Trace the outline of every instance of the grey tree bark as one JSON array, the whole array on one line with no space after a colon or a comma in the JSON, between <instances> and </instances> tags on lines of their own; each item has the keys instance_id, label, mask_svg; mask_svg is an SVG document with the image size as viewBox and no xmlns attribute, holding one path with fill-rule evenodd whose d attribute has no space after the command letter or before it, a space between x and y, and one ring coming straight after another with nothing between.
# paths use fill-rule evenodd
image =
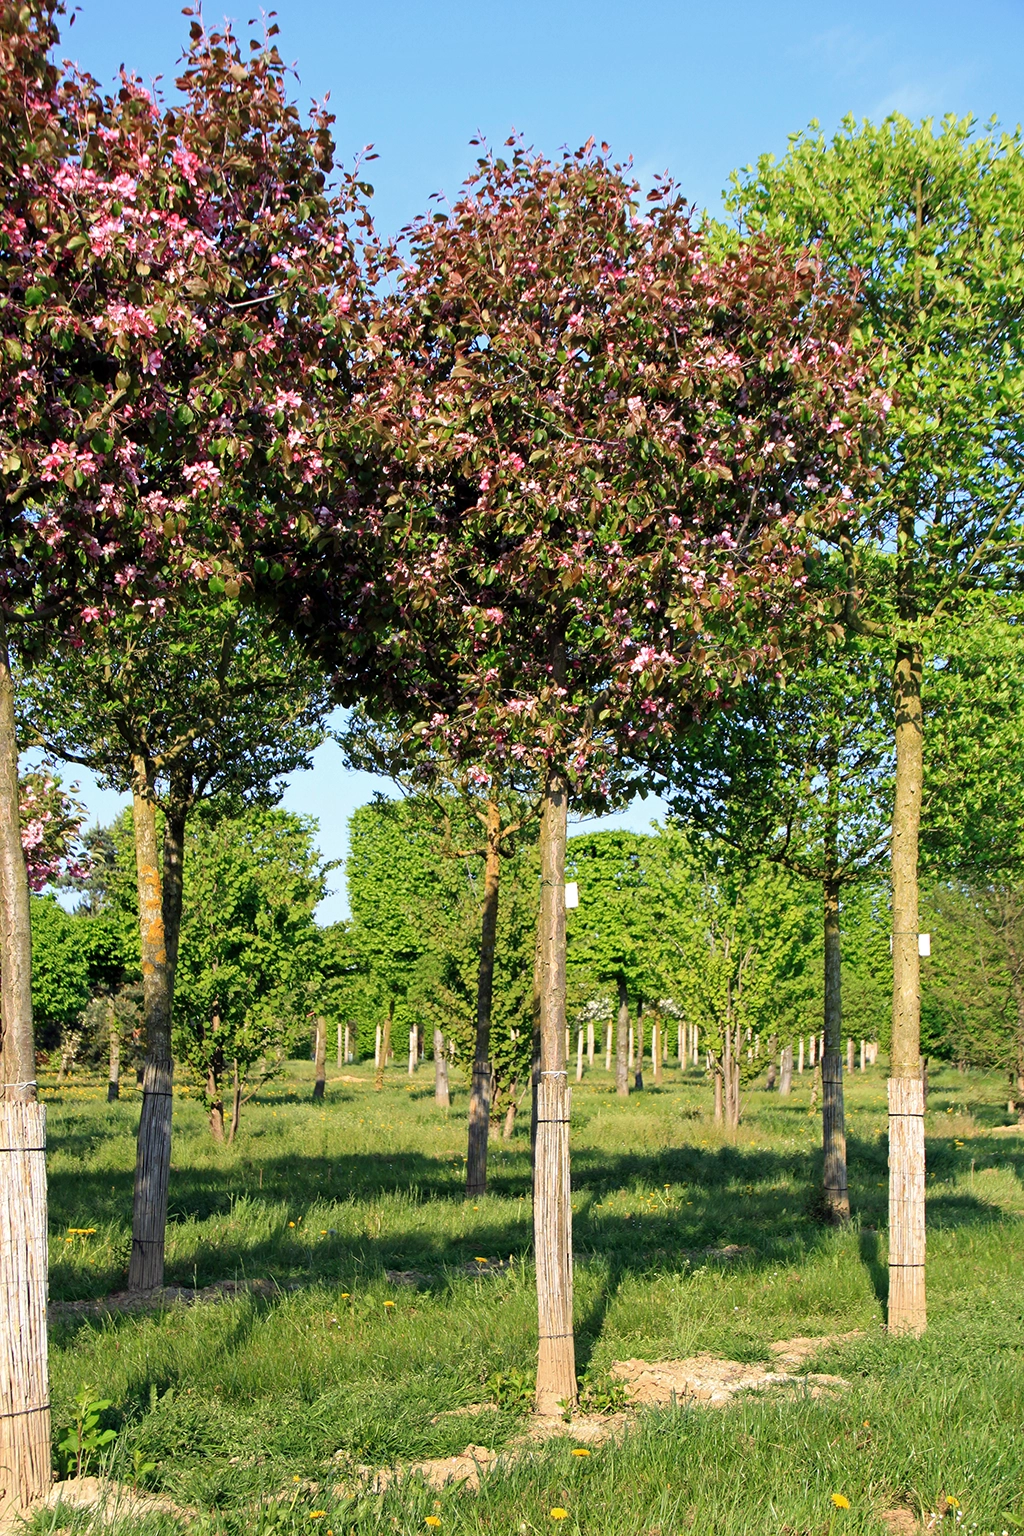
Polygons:
<instances>
[{"instance_id":1,"label":"grey tree bark","mask_svg":"<svg viewBox=\"0 0 1024 1536\"><path fill-rule=\"evenodd\" d=\"M315 1076L313 1094L314 1101L322 1101L325 1093L326 1059L326 1019L322 1016L318 1016L316 1022L315 1047Z\"/></svg>"},{"instance_id":2,"label":"grey tree bark","mask_svg":"<svg viewBox=\"0 0 1024 1536\"><path fill-rule=\"evenodd\" d=\"M822 1062L823 1126L823 1203L827 1219L839 1224L846 1224L850 1218L847 1170L841 1041L842 1023L841 987L841 951L838 885L827 880L824 885L824 999L825 1050Z\"/></svg>"},{"instance_id":3,"label":"grey tree bark","mask_svg":"<svg viewBox=\"0 0 1024 1536\"><path fill-rule=\"evenodd\" d=\"M616 1029L616 1094L621 1097L628 1097L629 1093L628 1072L629 1068L629 1009L626 977L621 972L617 978L618 1000L618 1007Z\"/></svg>"},{"instance_id":4,"label":"grey tree bark","mask_svg":"<svg viewBox=\"0 0 1024 1536\"><path fill-rule=\"evenodd\" d=\"M118 1101L119 1095L120 1038L114 1003L112 997L108 1004L108 1081L107 1098L108 1102Z\"/></svg>"},{"instance_id":5,"label":"grey tree bark","mask_svg":"<svg viewBox=\"0 0 1024 1536\"><path fill-rule=\"evenodd\" d=\"M793 1070L793 1047L791 1043L782 1049L781 1060L779 1084L779 1096L789 1096L792 1090Z\"/></svg>"},{"instance_id":6,"label":"grey tree bark","mask_svg":"<svg viewBox=\"0 0 1024 1536\"><path fill-rule=\"evenodd\" d=\"M496 939L499 898L501 818L500 807L495 799L487 803L485 863L480 953L478 967L476 1035L469 1110L466 1194L471 1197L485 1193L487 1185L487 1154L491 1107L492 1065L490 1059L490 1043Z\"/></svg>"},{"instance_id":7,"label":"grey tree bark","mask_svg":"<svg viewBox=\"0 0 1024 1536\"><path fill-rule=\"evenodd\" d=\"M434 1034L435 1097L435 1102L441 1107L448 1108L450 1104L450 1096L447 1061L445 1054L445 1047L443 1034L440 1028L435 1027Z\"/></svg>"}]
</instances>

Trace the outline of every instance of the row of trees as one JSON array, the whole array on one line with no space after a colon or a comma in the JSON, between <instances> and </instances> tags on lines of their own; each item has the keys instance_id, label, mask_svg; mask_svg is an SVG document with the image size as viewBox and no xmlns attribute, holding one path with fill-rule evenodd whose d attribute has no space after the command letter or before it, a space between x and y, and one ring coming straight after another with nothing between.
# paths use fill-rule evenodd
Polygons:
<instances>
[{"instance_id":1,"label":"row of trees","mask_svg":"<svg viewBox=\"0 0 1024 1536\"><path fill-rule=\"evenodd\" d=\"M596 1022L600 1054L606 1026L613 1024L620 1091L629 1092L625 1064L631 1020L644 1013L674 1043L680 1022L700 1029L702 1070L710 1053L717 1100L724 1101L725 1026L740 1030L744 1074L748 1031L763 1037L757 1073L802 1037L820 1032L825 1018L825 938L820 883L781 867L763 846L745 851L700 829L673 821L649 834L605 830L569 836L566 873L579 887L579 907L567 914L567 1021L571 1034ZM352 817L348 886L353 919L336 933L348 965L338 973L328 1008L332 1022L351 1025L354 1048L364 1057L374 1054L378 1028L390 1016L399 1042L414 1028L427 1044L441 1029L450 1058L472 1071L476 1040L476 980L480 952L483 855L460 848L452 835L460 806L412 796L365 806ZM922 887L922 911L932 950L922 967L922 1050L936 1060L1005 1072L1016 1085L1024 1033L1019 1009L1024 908L1018 883L979 886L932 871ZM536 827L527 822L502 870L501 920L495 950L495 999L491 1021L493 1120L498 1121L529 1076L532 1051L528 995L537 896ZM844 1036L889 1044L892 973L890 896L878 867L867 865L862 878L845 885L839 915L843 941L839 991Z\"/></svg>"},{"instance_id":2,"label":"row of trees","mask_svg":"<svg viewBox=\"0 0 1024 1536\"><path fill-rule=\"evenodd\" d=\"M277 1072L285 1056L307 1047L317 1013L330 1004L338 951L331 931L318 928L313 913L325 894L329 870L315 850L315 823L281 810L254 808L233 817L197 818L186 833L179 945L172 1038L173 1052L209 1109L213 1134L219 1140L225 1135L225 1091L231 1091L228 1137L236 1133L242 1104ZM117 1095L118 1066L137 1056L141 1064L144 1036L133 816L129 809L110 827L85 835L87 864L61 879L82 892L76 912L68 914L51 895L33 898L33 999L40 1046L59 1057L63 1073L80 1060L92 1066L110 1061L111 1098Z\"/></svg>"},{"instance_id":3,"label":"row of trees","mask_svg":"<svg viewBox=\"0 0 1024 1536\"><path fill-rule=\"evenodd\" d=\"M161 1282L170 1159L173 1002L188 821L200 801L232 815L300 761L329 693L389 725L425 787L479 786L486 848L471 1121L484 1148L504 801L526 785L538 822L539 901L534 970L535 1228L539 1318L538 1407L575 1400L566 1060L566 812L607 808L645 784L687 793L691 732L778 708L830 654L859 702L855 662L828 649L862 635L886 661L896 694L878 706L893 758L890 1327L918 1331L925 1321L918 879L926 692L940 670L959 676L970 632L1013 652L1012 606L1019 588L1021 159L1017 140L975 136L971 124L847 126L831 145L813 133L735 183L736 228L699 228L676 185L660 178L644 203L629 170L592 143L551 163L512 140L506 157L485 152L457 203L415 221L397 245L374 236L358 169L328 186L334 153L327 112L299 119L272 35L250 49L195 22L174 108L163 108L127 73L114 96L55 66L57 4L30 0L0 24L2 115L0 466L4 506L0 652L0 1038L7 1158L35 1157L43 1134L34 1103L28 895L18 810L15 686L7 656L13 635L30 726L53 751L89 762L132 795L147 1055L138 1147L130 1285ZM40 1487L49 1446L35 1269L42 1208L3 1202L8 1316L34 1308L0 1380L0 1419L17 1499ZM956 816L994 801L984 741ZM834 1119L841 1107L835 1023L827 1010L826 1076ZM832 846L828 813L812 837L824 889ZM834 902L824 932L831 975L838 969ZM978 834L975 857L1011 847Z\"/></svg>"}]
</instances>

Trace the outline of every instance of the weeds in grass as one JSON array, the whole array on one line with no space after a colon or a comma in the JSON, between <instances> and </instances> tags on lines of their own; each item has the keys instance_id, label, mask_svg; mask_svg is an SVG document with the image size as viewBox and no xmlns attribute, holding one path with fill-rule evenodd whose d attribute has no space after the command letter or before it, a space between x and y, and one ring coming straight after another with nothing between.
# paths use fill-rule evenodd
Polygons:
<instances>
[{"instance_id":1,"label":"weeds in grass","mask_svg":"<svg viewBox=\"0 0 1024 1536\"><path fill-rule=\"evenodd\" d=\"M329 1085L325 1113L309 1111L309 1066L296 1067L253 1108L233 1148L213 1146L199 1105L176 1097L167 1279L192 1290L220 1280L268 1279L268 1292L137 1315L56 1315L51 1339L55 1423L71 1424L84 1383L102 1382L121 1475L146 1483L197 1514L189 1530L214 1536L443 1532L534 1533L556 1529L614 1536L714 1531L715 1536L823 1535L885 1536L884 1510L926 1523L944 1496L960 1502L947 1527L989 1536L1024 1525L1024 1333L1019 1278L1024 1258L1024 1138L1003 1129L1006 1099L999 1079L947 1071L932 1074L928 1111L930 1332L919 1342L885 1336L885 1084L881 1070L848 1079L850 1173L856 1225L846 1233L820 1227L807 1212L820 1172L820 1122L808 1119L806 1081L787 1100L751 1090L739 1132L728 1136L710 1122L708 1089L696 1073L618 1104L599 1070L574 1092L573 1185L578 1360L589 1411L617 1411L602 1395L614 1360L680 1358L706 1350L738 1360L768 1360L773 1339L864 1330L862 1336L807 1362L850 1383L838 1399L754 1396L720 1408L647 1411L631 1430L576 1457L571 1437L501 1465L473 1496L407 1476L373 1495L358 1471L460 1454L470 1442L508 1451L532 1402L536 1317L530 1256L529 1145L526 1130L492 1148L490 1192L472 1207L464 1200L463 1096L448 1117L434 1109L426 1071L409 1094L403 1072L378 1096L360 1082ZM137 1102L106 1103L102 1086L70 1096L48 1090L53 1233L95 1226L92 1236L53 1244L52 1293L57 1302L119 1290L129 1222ZM111 1529L110 1536L164 1536L181 1526L156 1514ZM461 1269L481 1257L517 1259L515 1265L480 1278ZM425 1289L396 1289L386 1270L429 1276ZM730 1243L749 1250L728 1263L706 1254ZM90 1530L76 1515L62 1529ZM558 1528L549 1511L569 1511Z\"/></svg>"}]
</instances>

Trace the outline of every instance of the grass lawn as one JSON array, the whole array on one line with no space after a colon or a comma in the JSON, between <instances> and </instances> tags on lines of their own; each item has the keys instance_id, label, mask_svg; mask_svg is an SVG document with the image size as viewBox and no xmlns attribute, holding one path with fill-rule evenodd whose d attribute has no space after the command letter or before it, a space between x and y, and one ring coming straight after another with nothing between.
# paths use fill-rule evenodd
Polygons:
<instances>
[{"instance_id":1,"label":"grass lawn","mask_svg":"<svg viewBox=\"0 0 1024 1536\"><path fill-rule=\"evenodd\" d=\"M435 1108L429 1064L412 1081L397 1067L375 1094L370 1066L330 1074L325 1105L311 1104L312 1065L297 1062L245 1112L235 1147L215 1147L193 1096L176 1093L167 1283L200 1287L222 1279L269 1278L275 1292L139 1316L60 1317L50 1335L55 1434L68 1428L82 1386L113 1402L102 1421L119 1431L113 1471L129 1482L138 1463L155 1463L141 1482L202 1513L192 1532L559 1532L611 1536L760 1532L781 1536L887 1534L882 1512L902 1508L982 1536L1015 1536L1024 1523L1024 1138L1008 1130L1001 1080L948 1070L933 1075L928 1113L930 1329L920 1342L884 1335L886 1181L884 1069L880 1066L846 1085L853 1229L837 1234L815 1221L821 1113L809 1114L809 1074L787 1100L752 1089L737 1136L716 1131L704 1079L668 1070L665 1085L619 1102L599 1068L574 1092L573 1169L579 1373L599 1395L613 1360L681 1358L705 1350L741 1361L765 1360L772 1340L864 1330L809 1363L851 1383L838 1397L748 1396L725 1408L689 1407L643 1412L633 1430L586 1456L572 1456L573 1440L550 1444L487 1478L479 1494L401 1478L382 1495L334 1496L348 1469L454 1454L471 1442L498 1450L518 1436L535 1349L527 1115L511 1143L491 1143L491 1193L472 1203L463 1198L466 1090L456 1088L449 1113ZM108 1107L103 1087L48 1086L52 1299L71 1301L123 1288L127 1264L137 1096ZM475 1279L460 1268L481 1258L515 1260L501 1275ZM37 1516L33 1531L87 1529L86 1517ZM741 1244L751 1251L729 1266L702 1258L703 1248ZM431 1282L419 1291L389 1283L385 1270L417 1270ZM124 1524L139 1534L180 1529L166 1516ZM500 1410L454 1415L449 1410L497 1401Z\"/></svg>"}]
</instances>

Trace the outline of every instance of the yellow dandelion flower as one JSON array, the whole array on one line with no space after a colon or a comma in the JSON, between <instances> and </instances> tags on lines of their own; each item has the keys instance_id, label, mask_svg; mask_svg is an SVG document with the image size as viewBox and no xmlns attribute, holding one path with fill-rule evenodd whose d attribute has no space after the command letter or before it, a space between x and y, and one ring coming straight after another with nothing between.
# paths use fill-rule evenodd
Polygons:
<instances>
[{"instance_id":1,"label":"yellow dandelion flower","mask_svg":"<svg viewBox=\"0 0 1024 1536\"><path fill-rule=\"evenodd\" d=\"M295 1222L293 1221L288 1222L289 1228L294 1228L295 1226Z\"/></svg>"},{"instance_id":2,"label":"yellow dandelion flower","mask_svg":"<svg viewBox=\"0 0 1024 1536\"><path fill-rule=\"evenodd\" d=\"M434 1528L440 1527L441 1523L442 1523L439 1517L435 1515L429 1515L425 1517L424 1523L428 1526Z\"/></svg>"},{"instance_id":3,"label":"yellow dandelion flower","mask_svg":"<svg viewBox=\"0 0 1024 1536\"><path fill-rule=\"evenodd\" d=\"M385 1308L394 1308L397 1304L391 1300L386 1300L384 1303Z\"/></svg>"},{"instance_id":4,"label":"yellow dandelion flower","mask_svg":"<svg viewBox=\"0 0 1024 1536\"><path fill-rule=\"evenodd\" d=\"M851 1508L849 1499L844 1495L840 1493L832 1493L831 1500L834 1506L838 1509L847 1509Z\"/></svg>"},{"instance_id":5,"label":"yellow dandelion flower","mask_svg":"<svg viewBox=\"0 0 1024 1536\"><path fill-rule=\"evenodd\" d=\"M576 1447L572 1449L571 1455L579 1457L589 1457L591 1453L589 1449L581 1447Z\"/></svg>"},{"instance_id":6,"label":"yellow dandelion flower","mask_svg":"<svg viewBox=\"0 0 1024 1536\"><path fill-rule=\"evenodd\" d=\"M309 1517L312 1521L323 1517L327 1514L325 1510L313 1510L309 1512Z\"/></svg>"},{"instance_id":7,"label":"yellow dandelion flower","mask_svg":"<svg viewBox=\"0 0 1024 1536\"><path fill-rule=\"evenodd\" d=\"M341 1293L340 1299L344 1300L345 1299L351 1299L350 1293Z\"/></svg>"},{"instance_id":8,"label":"yellow dandelion flower","mask_svg":"<svg viewBox=\"0 0 1024 1536\"><path fill-rule=\"evenodd\" d=\"M956 1510L961 1508L960 1501L954 1497L948 1495L945 1500L947 1508Z\"/></svg>"},{"instance_id":9,"label":"yellow dandelion flower","mask_svg":"<svg viewBox=\"0 0 1024 1536\"><path fill-rule=\"evenodd\" d=\"M485 1264L489 1262L487 1258L478 1256L475 1257L475 1262L479 1264Z\"/></svg>"},{"instance_id":10,"label":"yellow dandelion flower","mask_svg":"<svg viewBox=\"0 0 1024 1536\"><path fill-rule=\"evenodd\" d=\"M550 1510L550 1519L560 1521L568 1518L569 1512L565 1508L559 1507L555 1507Z\"/></svg>"}]
</instances>

